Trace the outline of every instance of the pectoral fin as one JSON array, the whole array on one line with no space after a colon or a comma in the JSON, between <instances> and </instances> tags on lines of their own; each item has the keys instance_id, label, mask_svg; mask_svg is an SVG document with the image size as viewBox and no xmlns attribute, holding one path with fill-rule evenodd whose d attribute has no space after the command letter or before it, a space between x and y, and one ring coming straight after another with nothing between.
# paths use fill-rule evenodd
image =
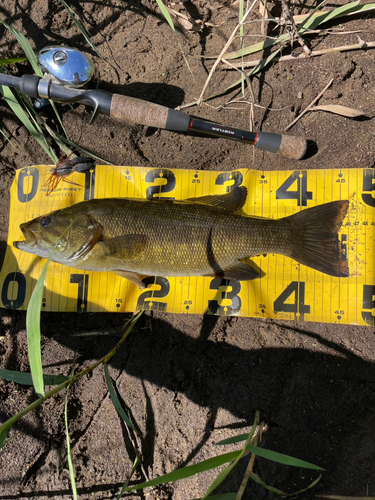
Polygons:
<instances>
[{"instance_id":1,"label":"pectoral fin","mask_svg":"<svg viewBox=\"0 0 375 500\"><path fill-rule=\"evenodd\" d=\"M106 241L101 241L99 244L103 249L105 257L117 258L123 260L129 258L133 258L143 251L147 242L147 236L139 234L131 234L127 235L124 235L112 238Z\"/></svg>"},{"instance_id":2,"label":"pectoral fin","mask_svg":"<svg viewBox=\"0 0 375 500\"><path fill-rule=\"evenodd\" d=\"M118 270L114 270L113 272L122 277L133 283L141 289L147 288L146 287L146 286L140 279L137 275L132 272L128 271Z\"/></svg>"},{"instance_id":3,"label":"pectoral fin","mask_svg":"<svg viewBox=\"0 0 375 500\"><path fill-rule=\"evenodd\" d=\"M203 204L225 209L231 212L235 212L241 209L244 205L246 201L247 193L247 188L243 186L237 187L228 193L223 195L209 195L195 198L191 198L185 201L193 203Z\"/></svg>"},{"instance_id":4,"label":"pectoral fin","mask_svg":"<svg viewBox=\"0 0 375 500\"><path fill-rule=\"evenodd\" d=\"M144 284L136 274L130 271L126 270L127 260L136 258L145 248L147 241L147 236L138 234L130 234L112 238L106 241L102 241L97 244L101 246L102 252L102 258L108 260L112 267L112 272L130 281L140 288L145 288Z\"/></svg>"},{"instance_id":5,"label":"pectoral fin","mask_svg":"<svg viewBox=\"0 0 375 500\"><path fill-rule=\"evenodd\" d=\"M210 277L216 277L226 279L234 279L240 281L247 281L256 279L262 277L262 271L259 269L260 272L246 263L240 261L225 269L209 274L203 276Z\"/></svg>"}]
</instances>

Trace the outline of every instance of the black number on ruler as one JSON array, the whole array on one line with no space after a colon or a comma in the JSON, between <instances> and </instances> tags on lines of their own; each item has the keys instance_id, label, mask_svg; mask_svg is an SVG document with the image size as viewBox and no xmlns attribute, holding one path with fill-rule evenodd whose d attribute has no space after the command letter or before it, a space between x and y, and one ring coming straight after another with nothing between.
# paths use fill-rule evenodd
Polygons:
<instances>
[{"instance_id":1,"label":"black number on ruler","mask_svg":"<svg viewBox=\"0 0 375 500\"><path fill-rule=\"evenodd\" d=\"M234 172L228 172L219 174L216 179L215 184L218 185L224 185L226 181L227 182L234 180L234 184L230 185L226 187L226 191L227 193L231 191L236 187L241 185L243 181L243 176L241 172L237 171L232 171Z\"/></svg>"},{"instance_id":2,"label":"black number on ruler","mask_svg":"<svg viewBox=\"0 0 375 500\"><path fill-rule=\"evenodd\" d=\"M157 179L166 179L166 184L162 185L157 185L148 187L146 191L146 197L150 200L154 199L154 195L158 199L160 194L165 193L171 192L175 187L176 183L176 179L174 174L171 170L165 169L156 169L149 171L146 175L145 181L148 183L153 183ZM160 197L164 200L174 200L174 197L163 197Z\"/></svg>"},{"instance_id":3,"label":"black number on ruler","mask_svg":"<svg viewBox=\"0 0 375 500\"><path fill-rule=\"evenodd\" d=\"M335 245L335 250L336 252L340 252L342 260L343 259L347 259L347 234L343 234L342 233L340 241L339 239L336 240Z\"/></svg>"},{"instance_id":4,"label":"black number on ruler","mask_svg":"<svg viewBox=\"0 0 375 500\"><path fill-rule=\"evenodd\" d=\"M364 169L363 174L363 191L366 192L371 192L370 193L370 194L367 193L362 195L363 202L372 207L375 207L375 197L371 194L372 191L375 191L375 170L373 169Z\"/></svg>"},{"instance_id":5,"label":"black number on ruler","mask_svg":"<svg viewBox=\"0 0 375 500\"><path fill-rule=\"evenodd\" d=\"M3 304L5 308L16 309L20 308L23 304L25 300L26 290L26 278L22 273L18 272L14 272L7 275L4 281L1 294L1 299ZM17 286L17 295L15 299L9 299L8 296L9 288L12 287L11 291L14 286Z\"/></svg>"},{"instance_id":6,"label":"black number on ruler","mask_svg":"<svg viewBox=\"0 0 375 500\"><path fill-rule=\"evenodd\" d=\"M372 309L375 309L375 285L363 285L363 307L364 311L362 311L362 317L366 324L371 326L375 326L375 317L372 313Z\"/></svg>"},{"instance_id":7,"label":"black number on ruler","mask_svg":"<svg viewBox=\"0 0 375 500\"><path fill-rule=\"evenodd\" d=\"M32 200L36 194L38 189L39 181L39 173L38 168L32 167L22 169L19 175L17 187L18 199L21 203L25 203ZM24 189L28 178L31 180L31 190L28 192L26 194Z\"/></svg>"},{"instance_id":8,"label":"black number on ruler","mask_svg":"<svg viewBox=\"0 0 375 500\"><path fill-rule=\"evenodd\" d=\"M347 236L346 234L342 234L341 237L341 255L343 259L346 259L347 257Z\"/></svg>"},{"instance_id":9,"label":"black number on ruler","mask_svg":"<svg viewBox=\"0 0 375 500\"><path fill-rule=\"evenodd\" d=\"M160 286L160 290L147 290L141 293L138 299L137 304L137 310L148 310L167 311L167 303L156 301L155 302L154 298L165 298L169 294L170 288L170 283L166 278L162 277L145 277L142 281L146 286L150 285L155 284Z\"/></svg>"},{"instance_id":10,"label":"black number on ruler","mask_svg":"<svg viewBox=\"0 0 375 500\"><path fill-rule=\"evenodd\" d=\"M90 170L85 172L85 183L84 196L84 200L94 199L95 187L95 166L93 166Z\"/></svg>"},{"instance_id":11,"label":"black number on ruler","mask_svg":"<svg viewBox=\"0 0 375 500\"><path fill-rule=\"evenodd\" d=\"M77 312L86 312L87 310L88 292L89 276L85 274L70 274L70 283L78 284L77 305Z\"/></svg>"},{"instance_id":12,"label":"black number on ruler","mask_svg":"<svg viewBox=\"0 0 375 500\"><path fill-rule=\"evenodd\" d=\"M307 206L307 201L312 199L313 192L307 191L307 171L295 171L290 175L276 191L276 199L295 199L298 206ZM294 191L288 189L295 183L297 183L297 189Z\"/></svg>"},{"instance_id":13,"label":"black number on ruler","mask_svg":"<svg viewBox=\"0 0 375 500\"><path fill-rule=\"evenodd\" d=\"M241 285L239 281L235 280L230 280L219 278L214 278L210 284L210 290L215 290L219 291L220 287L225 287L225 291L221 291L221 300L227 299L231 300L231 304L227 306L219 305L219 300L208 300L208 307L209 311L213 314L226 315L230 315L239 312L241 308L242 303L240 298L238 295L241 289ZM227 291L227 287L231 287L231 291Z\"/></svg>"},{"instance_id":14,"label":"black number on ruler","mask_svg":"<svg viewBox=\"0 0 375 500\"><path fill-rule=\"evenodd\" d=\"M274 302L274 312L281 312L294 313L296 319L304 320L304 314L310 314L310 306L305 304L305 282L292 281ZM292 294L294 294L294 303L285 303Z\"/></svg>"}]
</instances>

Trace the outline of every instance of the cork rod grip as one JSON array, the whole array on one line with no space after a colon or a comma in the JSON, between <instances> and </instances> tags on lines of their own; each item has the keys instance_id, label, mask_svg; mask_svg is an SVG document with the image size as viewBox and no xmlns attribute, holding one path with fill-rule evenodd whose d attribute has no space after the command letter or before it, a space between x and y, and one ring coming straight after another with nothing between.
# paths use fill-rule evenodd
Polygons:
<instances>
[{"instance_id":1,"label":"cork rod grip","mask_svg":"<svg viewBox=\"0 0 375 500\"><path fill-rule=\"evenodd\" d=\"M186 132L189 128L190 116L186 114L154 103L131 97L114 94L111 101L110 110L110 117L118 119L122 121L130 122L151 127L166 129L181 132Z\"/></svg>"},{"instance_id":2,"label":"cork rod grip","mask_svg":"<svg viewBox=\"0 0 375 500\"><path fill-rule=\"evenodd\" d=\"M307 148L307 141L301 137L277 134L263 132L259 132L255 144L256 148L279 154L285 157L298 160L302 159L306 152Z\"/></svg>"},{"instance_id":3,"label":"cork rod grip","mask_svg":"<svg viewBox=\"0 0 375 500\"><path fill-rule=\"evenodd\" d=\"M291 159L295 159L298 160L302 159L306 152L307 148L307 142L305 138L294 136L282 135L281 143L280 145L279 154Z\"/></svg>"}]
</instances>

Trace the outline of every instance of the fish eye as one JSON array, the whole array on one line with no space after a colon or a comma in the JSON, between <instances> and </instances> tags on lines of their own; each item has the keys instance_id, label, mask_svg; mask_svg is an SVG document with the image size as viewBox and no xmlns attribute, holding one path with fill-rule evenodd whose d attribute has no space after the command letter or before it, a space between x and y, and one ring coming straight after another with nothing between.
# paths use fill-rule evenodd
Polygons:
<instances>
[{"instance_id":1,"label":"fish eye","mask_svg":"<svg viewBox=\"0 0 375 500\"><path fill-rule=\"evenodd\" d=\"M40 223L43 227L47 227L51 222L51 221L50 217L46 216L41 218Z\"/></svg>"}]
</instances>

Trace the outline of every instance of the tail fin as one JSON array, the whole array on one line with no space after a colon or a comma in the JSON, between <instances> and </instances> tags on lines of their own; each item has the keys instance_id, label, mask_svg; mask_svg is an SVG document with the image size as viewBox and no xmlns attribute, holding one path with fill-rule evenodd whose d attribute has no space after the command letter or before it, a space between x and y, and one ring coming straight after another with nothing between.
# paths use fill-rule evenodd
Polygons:
<instances>
[{"instance_id":1,"label":"tail fin","mask_svg":"<svg viewBox=\"0 0 375 500\"><path fill-rule=\"evenodd\" d=\"M349 277L349 272L346 254L341 247L341 244L338 237L338 232L347 212L349 204L348 200L341 200L320 205L302 211L286 218L294 225L295 231L295 245L292 252L291 257L302 264L332 276L339 277Z\"/></svg>"}]
</instances>

